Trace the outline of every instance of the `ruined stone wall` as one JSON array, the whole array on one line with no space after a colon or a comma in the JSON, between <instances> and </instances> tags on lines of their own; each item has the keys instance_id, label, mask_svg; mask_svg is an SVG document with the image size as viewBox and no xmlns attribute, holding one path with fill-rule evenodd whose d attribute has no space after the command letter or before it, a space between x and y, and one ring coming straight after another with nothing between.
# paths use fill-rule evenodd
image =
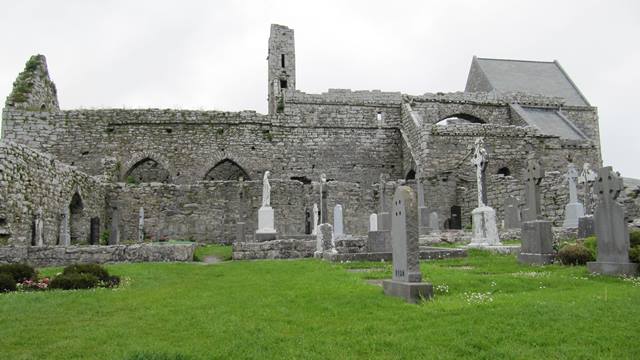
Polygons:
<instances>
[{"instance_id":1,"label":"ruined stone wall","mask_svg":"<svg viewBox=\"0 0 640 360\"><path fill-rule=\"evenodd\" d=\"M250 179L258 179L265 170L270 170L274 178L306 177L315 180L324 172L330 180L373 183L382 171L401 177L401 138L397 128L372 126L355 120L329 126L314 124L307 125L297 116L266 116L250 112L231 113L210 111L138 110L78 110L55 112L27 112L5 109L3 116L3 137L51 154L63 162L76 166L90 174L117 173L120 180L125 180L127 172L138 163L148 158L157 162L171 174L168 182L185 184L203 180L208 172L221 160L230 159L246 171ZM105 161L116 168L105 167Z\"/></svg>"},{"instance_id":2,"label":"ruined stone wall","mask_svg":"<svg viewBox=\"0 0 640 360\"><path fill-rule=\"evenodd\" d=\"M59 242L60 215L66 207L71 205L74 194L80 196L82 208L73 208L71 216L72 239L77 239L77 243L87 243L90 225L90 218L97 217L104 220L105 192L100 180L82 173L75 168L57 161L51 156L34 150L25 146L2 140L0 146L0 245L29 245L32 241L33 222L38 208L43 208L44 227L44 244L54 245Z\"/></svg>"},{"instance_id":3,"label":"ruined stone wall","mask_svg":"<svg viewBox=\"0 0 640 360\"><path fill-rule=\"evenodd\" d=\"M240 211L245 214L244 220L247 225L248 238L253 240L253 234L257 228L257 215L262 199L262 181L244 181L244 201L240 201L239 195L241 183L236 181L203 181L189 185L181 185L154 183L134 185L121 183L112 186L109 192L109 200L120 202L121 222L121 238L126 242L137 241L138 229L139 207L145 207L145 232L147 240L178 239L210 242L231 243L236 239L236 224L239 220ZM298 181L273 179L271 183L271 205L274 209L276 229L281 236L305 234L305 209L311 211L314 202L320 206L320 189L318 183L304 184ZM342 204L343 210L345 233L366 234L368 227L368 215L376 211L377 193L374 186L362 186L357 183L327 182L328 194L328 208L329 222L333 223L333 209L336 204Z\"/></svg>"}]
</instances>

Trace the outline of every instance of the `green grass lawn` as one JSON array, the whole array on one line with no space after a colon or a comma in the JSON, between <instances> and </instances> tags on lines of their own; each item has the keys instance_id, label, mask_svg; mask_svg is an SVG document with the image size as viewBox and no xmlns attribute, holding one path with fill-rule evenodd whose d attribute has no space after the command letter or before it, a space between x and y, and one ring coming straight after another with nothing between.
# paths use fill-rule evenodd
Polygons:
<instances>
[{"instance_id":1,"label":"green grass lawn","mask_svg":"<svg viewBox=\"0 0 640 360\"><path fill-rule=\"evenodd\" d=\"M232 247L223 245L211 244L207 245L199 246L195 249L194 256L194 261L203 261L204 258L208 256L214 256L218 258L223 261L232 260Z\"/></svg>"},{"instance_id":2,"label":"green grass lawn","mask_svg":"<svg viewBox=\"0 0 640 360\"><path fill-rule=\"evenodd\" d=\"M438 290L434 301L415 305L406 304L399 299L384 296L381 288L366 282L391 276L390 263L358 263L332 264L316 260L227 262L211 265L192 263L161 263L109 265L109 271L131 280L121 288L86 291L62 291L0 294L0 359L177 359L254 358L347 359L351 358L410 359L440 358L465 359L539 358L618 359L640 358L637 340L640 321L640 282L589 275L584 267L531 267L518 265L514 257L472 251L468 258L422 262L423 274ZM46 269L50 274L60 269Z\"/></svg>"}]
</instances>

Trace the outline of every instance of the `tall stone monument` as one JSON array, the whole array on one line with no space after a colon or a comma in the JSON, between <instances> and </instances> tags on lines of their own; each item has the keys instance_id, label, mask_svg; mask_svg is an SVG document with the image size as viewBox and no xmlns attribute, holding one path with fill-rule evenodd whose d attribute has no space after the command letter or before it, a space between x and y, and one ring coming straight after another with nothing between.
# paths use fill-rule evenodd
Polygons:
<instances>
[{"instance_id":1,"label":"tall stone monument","mask_svg":"<svg viewBox=\"0 0 640 360\"><path fill-rule=\"evenodd\" d=\"M595 229L597 240L597 261L587 263L587 267L590 272L609 275L621 275L634 276L638 269L638 264L630 263L628 255L629 243L629 234L624 210L616 201L623 188L623 182L621 177L613 171L612 167L603 167L598 172L595 190L598 195L598 202L594 213Z\"/></svg>"},{"instance_id":2,"label":"tall stone monument","mask_svg":"<svg viewBox=\"0 0 640 360\"><path fill-rule=\"evenodd\" d=\"M425 235L431 233L431 228L429 220L430 210L425 204L424 193L424 186L422 180L422 174L420 169L418 166L416 180L416 185L418 200L419 227L419 234L423 234Z\"/></svg>"},{"instance_id":3,"label":"tall stone monument","mask_svg":"<svg viewBox=\"0 0 640 360\"><path fill-rule=\"evenodd\" d=\"M513 229L521 229L521 218L519 206L519 202L517 198L510 195L504 202L504 229L508 230Z\"/></svg>"},{"instance_id":4,"label":"tall stone monument","mask_svg":"<svg viewBox=\"0 0 640 360\"><path fill-rule=\"evenodd\" d=\"M532 264L547 264L552 263L555 256L553 249L553 240L552 225L550 221L543 220L540 211L540 184L544 176L544 171L539 161L532 155L528 158L525 176L527 209L525 219L522 225L522 233L521 237L522 241L521 250L518 256L519 263Z\"/></svg>"},{"instance_id":5,"label":"tall stone monument","mask_svg":"<svg viewBox=\"0 0 640 360\"><path fill-rule=\"evenodd\" d=\"M44 246L44 227L43 208L39 207L36 214L34 221L34 236L33 245L38 246Z\"/></svg>"},{"instance_id":6,"label":"tall stone monument","mask_svg":"<svg viewBox=\"0 0 640 360\"><path fill-rule=\"evenodd\" d=\"M580 217L584 216L584 209L583 204L578 201L578 196L577 192L576 181L578 178L578 173L574 163L569 163L566 178L569 190L569 203L565 207L565 218L563 224L563 228L567 229L570 228L577 228Z\"/></svg>"},{"instance_id":7,"label":"tall stone monument","mask_svg":"<svg viewBox=\"0 0 640 360\"><path fill-rule=\"evenodd\" d=\"M336 204L338 205L335 205L333 214L334 218L333 229L333 236L334 240L336 240L340 239L345 236L344 235L343 214L342 206L340 204Z\"/></svg>"},{"instance_id":8,"label":"tall stone monument","mask_svg":"<svg viewBox=\"0 0 640 360\"><path fill-rule=\"evenodd\" d=\"M140 207L139 211L139 215L138 234L138 242L140 243L144 242L145 237L144 228L144 221L145 217L144 212L144 208Z\"/></svg>"},{"instance_id":9,"label":"tall stone monument","mask_svg":"<svg viewBox=\"0 0 640 360\"><path fill-rule=\"evenodd\" d=\"M375 214L371 214L369 218L369 231L377 231L378 229L377 214L373 213Z\"/></svg>"},{"instance_id":10,"label":"tall stone monument","mask_svg":"<svg viewBox=\"0 0 640 360\"><path fill-rule=\"evenodd\" d=\"M246 216L246 208L245 210L246 202L245 189L244 178L240 176L238 184L238 221L236 224L236 242L246 242L246 224L245 220Z\"/></svg>"},{"instance_id":11,"label":"tall stone monument","mask_svg":"<svg viewBox=\"0 0 640 360\"><path fill-rule=\"evenodd\" d=\"M418 209L414 192L409 186L401 186L396 189L393 199L391 234L392 240L393 274L392 280L383 280L383 287L385 295L400 297L411 303L415 303L422 299L430 299L433 295L433 288L431 284L422 282L422 277L419 265L418 222Z\"/></svg>"},{"instance_id":12,"label":"tall stone monument","mask_svg":"<svg viewBox=\"0 0 640 360\"><path fill-rule=\"evenodd\" d=\"M326 181L327 183L326 175L321 173L320 190L320 223L323 224L328 223L328 191Z\"/></svg>"},{"instance_id":13,"label":"tall stone monument","mask_svg":"<svg viewBox=\"0 0 640 360\"><path fill-rule=\"evenodd\" d=\"M60 215L59 238L59 245L64 246L70 246L70 226L69 222L70 218L70 214L69 207L66 205Z\"/></svg>"},{"instance_id":14,"label":"tall stone monument","mask_svg":"<svg viewBox=\"0 0 640 360\"><path fill-rule=\"evenodd\" d=\"M478 207L472 211L472 218L473 232L471 242L468 247L476 247L497 246L501 245L498 234L496 219L496 213L494 209L487 205L486 185L485 174L486 168L488 161L488 155L484 146L484 142L483 138L476 138L475 145L474 155L470 162L476 167L477 188L478 196Z\"/></svg>"},{"instance_id":15,"label":"tall stone monument","mask_svg":"<svg viewBox=\"0 0 640 360\"><path fill-rule=\"evenodd\" d=\"M314 203L312 213L313 211L313 228L312 233L313 235L317 235L318 231L319 219L319 211L317 203Z\"/></svg>"},{"instance_id":16,"label":"tall stone monument","mask_svg":"<svg viewBox=\"0 0 640 360\"><path fill-rule=\"evenodd\" d=\"M385 189L388 177L387 174L380 174L379 186L380 208L378 215L378 231L387 231L391 230L391 216L388 211L386 201L386 194Z\"/></svg>"},{"instance_id":17,"label":"tall stone monument","mask_svg":"<svg viewBox=\"0 0 640 360\"><path fill-rule=\"evenodd\" d=\"M274 211L270 204L270 194L271 188L269 180L270 171L265 171L263 178L263 182L262 205L258 212L258 229L255 234L255 239L257 242L275 240L277 235L274 219Z\"/></svg>"}]
</instances>

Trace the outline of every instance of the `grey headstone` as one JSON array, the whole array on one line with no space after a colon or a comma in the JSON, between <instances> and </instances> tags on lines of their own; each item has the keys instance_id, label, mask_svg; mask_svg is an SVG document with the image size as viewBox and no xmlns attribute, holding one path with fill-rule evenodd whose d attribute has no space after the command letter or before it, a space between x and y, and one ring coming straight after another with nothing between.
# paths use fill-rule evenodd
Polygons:
<instances>
[{"instance_id":1,"label":"grey headstone","mask_svg":"<svg viewBox=\"0 0 640 360\"><path fill-rule=\"evenodd\" d=\"M344 235L343 220L343 210L341 205L337 204L334 208L334 225L333 223L334 229L333 228L334 235L334 239L338 239L342 237Z\"/></svg>"},{"instance_id":2,"label":"grey headstone","mask_svg":"<svg viewBox=\"0 0 640 360\"><path fill-rule=\"evenodd\" d=\"M541 219L540 184L544 176L544 170L538 159L537 160L532 153L527 162L527 167L525 173L525 183L526 187L525 191L526 197L526 208L524 212L524 221L531 221Z\"/></svg>"},{"instance_id":3,"label":"grey headstone","mask_svg":"<svg viewBox=\"0 0 640 360\"><path fill-rule=\"evenodd\" d=\"M368 252L392 252L391 235L389 231L370 231L368 234L366 250Z\"/></svg>"},{"instance_id":4,"label":"grey headstone","mask_svg":"<svg viewBox=\"0 0 640 360\"><path fill-rule=\"evenodd\" d=\"M378 231L378 225L377 214L371 214L369 220L369 231Z\"/></svg>"},{"instance_id":5,"label":"grey headstone","mask_svg":"<svg viewBox=\"0 0 640 360\"><path fill-rule=\"evenodd\" d=\"M577 238L584 238L596 235L595 234L595 226L594 222L593 215L586 215L579 218L578 231Z\"/></svg>"},{"instance_id":6,"label":"grey headstone","mask_svg":"<svg viewBox=\"0 0 640 360\"><path fill-rule=\"evenodd\" d=\"M433 290L431 284L421 282L422 278L419 265L418 224L418 210L415 192L409 186L400 186L396 190L393 200L392 217L392 228L391 235L392 239L393 273L393 279L383 281L384 294L401 297L410 302L416 302L421 298L427 299L433 297Z\"/></svg>"},{"instance_id":7,"label":"grey headstone","mask_svg":"<svg viewBox=\"0 0 640 360\"><path fill-rule=\"evenodd\" d=\"M120 243L120 212L117 206L112 205L112 213L110 231L108 245L116 245Z\"/></svg>"},{"instance_id":8,"label":"grey headstone","mask_svg":"<svg viewBox=\"0 0 640 360\"><path fill-rule=\"evenodd\" d=\"M598 202L594 216L597 241L597 261L588 263L588 271L610 275L635 275L638 265L630 263L628 255L629 243L629 235L624 210L616 201L623 188L622 178L609 167L604 167L598 170L598 178L595 184L595 190L598 195Z\"/></svg>"},{"instance_id":9,"label":"grey headstone","mask_svg":"<svg viewBox=\"0 0 640 360\"><path fill-rule=\"evenodd\" d=\"M522 244L518 259L520 263L529 264L549 264L553 262L555 255L553 248L553 238L552 225L550 221L538 220L524 222L522 225Z\"/></svg>"},{"instance_id":10,"label":"grey headstone","mask_svg":"<svg viewBox=\"0 0 640 360\"><path fill-rule=\"evenodd\" d=\"M518 199L510 195L504 202L504 229L517 229L521 228L521 221L519 203Z\"/></svg>"},{"instance_id":11,"label":"grey headstone","mask_svg":"<svg viewBox=\"0 0 640 360\"><path fill-rule=\"evenodd\" d=\"M578 173L573 163L569 163L566 178L569 190L569 203L565 207L565 218L563 224L563 228L577 228L578 224L579 218L584 215L584 209L583 204L578 201L576 182L578 178Z\"/></svg>"},{"instance_id":12,"label":"grey headstone","mask_svg":"<svg viewBox=\"0 0 640 360\"><path fill-rule=\"evenodd\" d=\"M391 230L391 214L387 212L382 212L378 214L377 213L378 229L380 231L387 231Z\"/></svg>"}]
</instances>

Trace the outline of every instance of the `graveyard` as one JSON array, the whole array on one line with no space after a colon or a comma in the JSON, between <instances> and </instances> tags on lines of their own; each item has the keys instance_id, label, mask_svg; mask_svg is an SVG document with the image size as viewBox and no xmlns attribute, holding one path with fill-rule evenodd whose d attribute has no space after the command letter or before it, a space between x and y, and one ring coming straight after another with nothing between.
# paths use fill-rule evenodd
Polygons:
<instances>
[{"instance_id":1,"label":"graveyard","mask_svg":"<svg viewBox=\"0 0 640 360\"><path fill-rule=\"evenodd\" d=\"M61 109L45 56L36 54L27 61L4 105L0 146L0 352L0 358L31 359L390 358L639 358L640 348L632 346L640 313L640 185L602 162L597 108L592 106L558 62L498 59L473 57L464 91L415 95L393 92L333 89L317 95L296 90L296 64L293 28L272 24L268 44L268 113L159 109Z\"/></svg>"}]
</instances>

